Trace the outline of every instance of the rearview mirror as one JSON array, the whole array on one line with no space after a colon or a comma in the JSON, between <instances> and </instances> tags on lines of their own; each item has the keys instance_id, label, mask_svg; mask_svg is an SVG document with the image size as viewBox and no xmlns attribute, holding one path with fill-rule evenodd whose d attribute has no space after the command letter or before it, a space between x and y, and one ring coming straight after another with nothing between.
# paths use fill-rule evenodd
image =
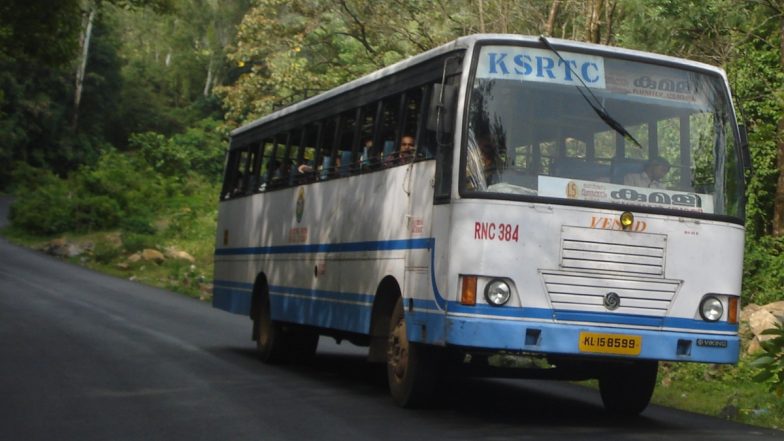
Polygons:
<instances>
[{"instance_id":1,"label":"rearview mirror","mask_svg":"<svg viewBox=\"0 0 784 441\"><path fill-rule=\"evenodd\" d=\"M427 129L447 134L452 132L457 87L453 85L445 84L434 84L432 88L432 93L429 105L428 112Z\"/></svg>"}]
</instances>

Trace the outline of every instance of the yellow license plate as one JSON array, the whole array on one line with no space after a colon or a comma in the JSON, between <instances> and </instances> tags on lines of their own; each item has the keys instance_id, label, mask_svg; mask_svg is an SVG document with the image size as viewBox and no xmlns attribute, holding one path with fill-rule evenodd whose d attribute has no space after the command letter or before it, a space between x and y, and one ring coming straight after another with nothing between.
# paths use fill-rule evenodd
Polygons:
<instances>
[{"instance_id":1,"label":"yellow license plate","mask_svg":"<svg viewBox=\"0 0 784 441\"><path fill-rule=\"evenodd\" d=\"M625 355L639 355L641 351L642 339L640 336L627 335L584 332L580 332L579 341L579 351L584 352Z\"/></svg>"}]
</instances>

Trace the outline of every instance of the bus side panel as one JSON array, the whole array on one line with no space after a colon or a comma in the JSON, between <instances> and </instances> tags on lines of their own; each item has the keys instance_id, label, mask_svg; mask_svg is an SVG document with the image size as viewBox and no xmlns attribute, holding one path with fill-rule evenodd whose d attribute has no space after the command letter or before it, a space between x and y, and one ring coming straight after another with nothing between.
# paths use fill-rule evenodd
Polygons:
<instances>
[{"instance_id":1,"label":"bus side panel","mask_svg":"<svg viewBox=\"0 0 784 441\"><path fill-rule=\"evenodd\" d=\"M410 249L407 256L406 273L406 283L403 296L408 301L406 310L407 330L409 341L440 345L446 344L445 314L445 302L438 288L438 282L444 285L444 271L435 271L436 261L443 262L446 253L449 224L449 204L433 206L436 161L428 161L415 164L411 172L409 191L409 209L406 221L406 233L410 239L429 239L429 249ZM435 256L442 256L439 260Z\"/></svg>"}]
</instances>

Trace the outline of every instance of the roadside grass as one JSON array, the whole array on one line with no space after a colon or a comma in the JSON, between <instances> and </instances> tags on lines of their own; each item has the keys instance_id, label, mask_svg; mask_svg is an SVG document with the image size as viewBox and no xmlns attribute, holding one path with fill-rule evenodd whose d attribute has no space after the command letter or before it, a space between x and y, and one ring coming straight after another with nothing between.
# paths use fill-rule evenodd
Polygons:
<instances>
[{"instance_id":1,"label":"roadside grass","mask_svg":"<svg viewBox=\"0 0 784 441\"><path fill-rule=\"evenodd\" d=\"M723 365L692 363L661 363L659 377L652 403L713 416L737 422L776 429L784 429L784 401L774 393L770 391L768 383L761 383L751 380L759 371L749 365L753 357L743 354L737 365Z\"/></svg>"},{"instance_id":2,"label":"roadside grass","mask_svg":"<svg viewBox=\"0 0 784 441\"><path fill-rule=\"evenodd\" d=\"M82 250L79 255L63 258L73 263L115 276L174 291L205 300L211 299L211 285L213 274L213 259L217 210L214 198L215 191L205 185L195 191L171 200L164 214L145 225L132 231L127 230L95 231L84 233L67 233L55 236L34 235L12 225L1 229L0 233L10 242L26 247L43 251L55 239L61 239L68 244L73 244ZM161 262L139 260L134 262L130 256L140 253L145 249L154 249L163 253L172 248L186 252L192 256L194 261L167 258Z\"/></svg>"},{"instance_id":3,"label":"roadside grass","mask_svg":"<svg viewBox=\"0 0 784 441\"><path fill-rule=\"evenodd\" d=\"M102 272L180 293L206 301L211 300L211 290L216 211L212 209L192 209L183 204L155 223L154 231L148 234L113 231L58 235L69 243L92 246L79 256L66 259L72 262ZM757 371L749 365L751 357L743 354L737 366L690 363L661 363L657 385L651 403L757 426L784 430L784 400L769 390L767 384L751 381ZM130 255L146 247L162 250L173 246L194 256L194 263L170 258L161 263L146 261L129 262ZM9 225L0 231L10 242L30 248L42 250L54 237L34 236ZM582 383L590 387L597 387L595 380Z\"/></svg>"}]
</instances>

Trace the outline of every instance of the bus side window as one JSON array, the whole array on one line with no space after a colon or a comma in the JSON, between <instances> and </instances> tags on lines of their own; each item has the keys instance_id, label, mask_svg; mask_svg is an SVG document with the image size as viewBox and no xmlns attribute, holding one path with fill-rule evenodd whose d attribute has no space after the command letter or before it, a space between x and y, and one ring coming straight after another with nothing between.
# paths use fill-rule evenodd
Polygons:
<instances>
[{"instance_id":1,"label":"bus side window","mask_svg":"<svg viewBox=\"0 0 784 441\"><path fill-rule=\"evenodd\" d=\"M288 146L289 135L288 131L283 133L279 133L275 138L275 147L267 163L267 166L265 172L268 176L268 188L280 188L285 182L285 166L284 162L286 153Z\"/></svg>"},{"instance_id":2,"label":"bus side window","mask_svg":"<svg viewBox=\"0 0 784 441\"><path fill-rule=\"evenodd\" d=\"M363 171L371 168L378 163L378 144L380 141L376 139L375 133L377 133L378 123L381 106L381 102L375 102L362 108L360 123L360 145L359 143L360 166Z\"/></svg>"},{"instance_id":3,"label":"bus side window","mask_svg":"<svg viewBox=\"0 0 784 441\"><path fill-rule=\"evenodd\" d=\"M436 163L436 170L434 199L436 203L445 203L449 201L451 194L453 150L454 117L457 111L455 107L457 99L456 93L459 82L459 75L453 75L446 78L443 101L448 108L442 110L443 114L428 115L426 120L437 122L439 127L434 124L431 131L427 130L434 140ZM430 87L431 103L428 107L429 111L437 112L438 106L436 105L441 97L437 95L441 89L437 87Z\"/></svg>"},{"instance_id":4,"label":"bus side window","mask_svg":"<svg viewBox=\"0 0 784 441\"><path fill-rule=\"evenodd\" d=\"M336 161L334 155L337 155L337 148L333 149L333 145L338 137L338 122L336 117L326 118L324 122L323 132L320 141L319 149L320 153L319 157L321 162L316 166L319 174L319 179L324 180L328 179L335 174Z\"/></svg>"},{"instance_id":5,"label":"bus side window","mask_svg":"<svg viewBox=\"0 0 784 441\"><path fill-rule=\"evenodd\" d=\"M260 172L261 152L261 148L260 144L254 144L250 146L248 159L247 162L247 172L245 175L246 183L243 185L245 194L252 194L258 191L258 183Z\"/></svg>"},{"instance_id":6,"label":"bus side window","mask_svg":"<svg viewBox=\"0 0 784 441\"><path fill-rule=\"evenodd\" d=\"M236 150L237 155L236 170L229 193L229 197L236 197L244 195L248 193L248 187L250 178L249 175L249 170L252 165L251 158L249 151L249 147L243 147L245 148Z\"/></svg>"},{"instance_id":7,"label":"bus side window","mask_svg":"<svg viewBox=\"0 0 784 441\"><path fill-rule=\"evenodd\" d=\"M242 169L243 163L241 160L243 159L242 154L244 152L238 149L229 150L227 161L223 187L221 194L223 199L229 199L238 193L242 179Z\"/></svg>"},{"instance_id":8,"label":"bus side window","mask_svg":"<svg viewBox=\"0 0 784 441\"><path fill-rule=\"evenodd\" d=\"M294 180L297 173L296 168L296 161L300 155L302 136L303 138L303 130L299 129L295 129L290 132L288 145L281 170L283 175L284 185L290 186L294 184Z\"/></svg>"},{"instance_id":9,"label":"bus side window","mask_svg":"<svg viewBox=\"0 0 784 441\"><path fill-rule=\"evenodd\" d=\"M267 188L269 180L269 174L268 172L275 148L275 138L266 138L261 145L261 158L259 166L260 176L257 183L255 191L265 191Z\"/></svg>"},{"instance_id":10,"label":"bus side window","mask_svg":"<svg viewBox=\"0 0 784 441\"><path fill-rule=\"evenodd\" d=\"M420 121L422 117L423 91L421 87L417 87L406 92L403 107L403 112L401 118L401 135L400 140L396 149L399 159L398 163L408 163L420 157L424 156L419 149L421 145L419 137Z\"/></svg>"},{"instance_id":11,"label":"bus side window","mask_svg":"<svg viewBox=\"0 0 784 441\"><path fill-rule=\"evenodd\" d=\"M294 180L294 185L313 181L316 177L316 172L317 148L319 128L319 124L309 124L302 131L302 141L294 165L296 169L296 176Z\"/></svg>"},{"instance_id":12,"label":"bus side window","mask_svg":"<svg viewBox=\"0 0 784 441\"><path fill-rule=\"evenodd\" d=\"M359 134L358 129L358 109L345 112L341 115L340 134L337 140L337 169L339 176L344 177L349 175L357 169L354 159L354 153L357 149L358 139Z\"/></svg>"},{"instance_id":13,"label":"bus side window","mask_svg":"<svg viewBox=\"0 0 784 441\"><path fill-rule=\"evenodd\" d=\"M389 164L394 157L393 155L395 151L399 136L400 119L399 119L403 96L397 95L383 100L381 115L381 119L377 136L380 140L382 163Z\"/></svg>"}]
</instances>

